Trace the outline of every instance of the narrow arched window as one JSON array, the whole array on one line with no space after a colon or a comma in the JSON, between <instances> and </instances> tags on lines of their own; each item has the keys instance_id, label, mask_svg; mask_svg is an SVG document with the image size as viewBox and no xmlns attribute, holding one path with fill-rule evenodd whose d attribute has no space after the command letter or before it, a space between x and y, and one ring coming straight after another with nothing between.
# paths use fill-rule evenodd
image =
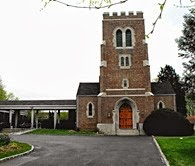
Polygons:
<instances>
[{"instance_id":1,"label":"narrow arched window","mask_svg":"<svg viewBox=\"0 0 195 166\"><path fill-rule=\"evenodd\" d=\"M94 105L93 103L89 102L87 105L86 116L89 118L93 118L95 114Z\"/></svg>"},{"instance_id":2,"label":"narrow arched window","mask_svg":"<svg viewBox=\"0 0 195 166\"><path fill-rule=\"evenodd\" d=\"M126 66L129 66L129 57L127 57L125 58L126 62Z\"/></svg>"},{"instance_id":3,"label":"narrow arched window","mask_svg":"<svg viewBox=\"0 0 195 166\"><path fill-rule=\"evenodd\" d=\"M159 101L157 105L157 109L160 109L165 108L165 104L161 101Z\"/></svg>"},{"instance_id":4,"label":"narrow arched window","mask_svg":"<svg viewBox=\"0 0 195 166\"><path fill-rule=\"evenodd\" d=\"M124 66L124 57L121 57L121 66Z\"/></svg>"},{"instance_id":5,"label":"narrow arched window","mask_svg":"<svg viewBox=\"0 0 195 166\"><path fill-rule=\"evenodd\" d=\"M126 47L131 47L132 45L132 35L131 30L127 29L129 30L126 30L125 34L126 40Z\"/></svg>"},{"instance_id":6,"label":"narrow arched window","mask_svg":"<svg viewBox=\"0 0 195 166\"><path fill-rule=\"evenodd\" d=\"M163 105L161 101L159 104L159 109L163 108Z\"/></svg>"},{"instance_id":7,"label":"narrow arched window","mask_svg":"<svg viewBox=\"0 0 195 166\"><path fill-rule=\"evenodd\" d=\"M89 103L88 114L88 116L92 116L93 115L92 110L92 105L93 104Z\"/></svg>"},{"instance_id":8,"label":"narrow arched window","mask_svg":"<svg viewBox=\"0 0 195 166\"><path fill-rule=\"evenodd\" d=\"M122 47L122 31L121 30L117 30L116 33L116 47Z\"/></svg>"}]
</instances>

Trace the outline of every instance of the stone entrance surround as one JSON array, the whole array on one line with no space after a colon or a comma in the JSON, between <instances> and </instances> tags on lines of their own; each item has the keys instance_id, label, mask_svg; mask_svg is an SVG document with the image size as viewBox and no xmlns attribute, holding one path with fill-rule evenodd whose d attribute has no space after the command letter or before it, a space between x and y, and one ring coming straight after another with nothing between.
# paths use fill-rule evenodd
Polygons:
<instances>
[{"instance_id":1,"label":"stone entrance surround","mask_svg":"<svg viewBox=\"0 0 195 166\"><path fill-rule=\"evenodd\" d=\"M103 133L107 135L142 135L144 134L143 129L143 123L139 123L139 111L136 104L132 99L125 97L116 102L115 107L115 108L112 112L112 116L113 122L112 124L104 123L99 123L98 122L97 127L100 133ZM130 105L132 109L133 114L132 117L133 125L132 129L120 129L119 124L119 110L122 104L123 104L126 103Z\"/></svg>"}]
</instances>

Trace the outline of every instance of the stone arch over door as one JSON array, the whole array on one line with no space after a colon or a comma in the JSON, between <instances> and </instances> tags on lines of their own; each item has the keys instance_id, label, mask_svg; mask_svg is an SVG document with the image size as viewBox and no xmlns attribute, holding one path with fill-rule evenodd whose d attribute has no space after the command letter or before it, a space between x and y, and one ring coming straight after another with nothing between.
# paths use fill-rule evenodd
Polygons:
<instances>
[{"instance_id":1,"label":"stone arch over door","mask_svg":"<svg viewBox=\"0 0 195 166\"><path fill-rule=\"evenodd\" d=\"M116 102L114 112L115 115L115 118L113 118L113 122L115 125L116 130L118 131L122 131L122 130L126 131L134 129L137 129L137 123L139 123L139 112L137 108L136 102L133 100L127 97L125 97L120 99ZM121 109L125 108L126 106L126 109L132 109L128 111L132 112L128 115L129 117L130 119L131 117L132 122L131 126L127 127L129 128L124 128L120 126L120 112L121 110L119 109L123 108Z\"/></svg>"}]
</instances>

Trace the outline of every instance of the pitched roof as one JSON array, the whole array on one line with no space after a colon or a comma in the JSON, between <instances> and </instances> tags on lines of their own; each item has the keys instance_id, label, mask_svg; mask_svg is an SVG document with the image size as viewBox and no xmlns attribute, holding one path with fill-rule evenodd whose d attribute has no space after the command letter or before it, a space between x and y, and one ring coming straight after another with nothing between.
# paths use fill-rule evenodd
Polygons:
<instances>
[{"instance_id":1,"label":"pitched roof","mask_svg":"<svg viewBox=\"0 0 195 166\"><path fill-rule=\"evenodd\" d=\"M167 94L171 95L169 94L175 94L175 93L173 89L171 84L167 81L168 82L153 82L151 83L151 87L152 93L157 95L160 94L158 95L162 94L161 95ZM78 88L77 95L95 95L95 96L99 94L100 92L100 87L99 83L80 83Z\"/></svg>"},{"instance_id":2,"label":"pitched roof","mask_svg":"<svg viewBox=\"0 0 195 166\"><path fill-rule=\"evenodd\" d=\"M0 100L0 105L76 105L76 100L2 100L1 102Z\"/></svg>"},{"instance_id":3,"label":"pitched roof","mask_svg":"<svg viewBox=\"0 0 195 166\"><path fill-rule=\"evenodd\" d=\"M80 83L78 88L77 95L97 95L101 92L100 91L99 83Z\"/></svg>"},{"instance_id":4,"label":"pitched roof","mask_svg":"<svg viewBox=\"0 0 195 166\"><path fill-rule=\"evenodd\" d=\"M151 90L154 95L157 94L162 94L160 95L165 94L175 94L174 90L171 84L169 84L171 83L167 81L165 82L152 82L151 85Z\"/></svg>"}]
</instances>

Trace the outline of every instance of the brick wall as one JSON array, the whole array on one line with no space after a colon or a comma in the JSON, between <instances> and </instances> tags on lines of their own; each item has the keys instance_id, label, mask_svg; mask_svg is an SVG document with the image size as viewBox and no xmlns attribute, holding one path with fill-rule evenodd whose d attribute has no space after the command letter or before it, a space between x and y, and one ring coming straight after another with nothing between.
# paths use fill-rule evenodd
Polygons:
<instances>
[{"instance_id":1,"label":"brick wall","mask_svg":"<svg viewBox=\"0 0 195 166\"><path fill-rule=\"evenodd\" d=\"M84 130L95 130L97 126L96 127L97 123L97 119L98 115L97 109L98 110L97 100L98 100L97 96L77 96L77 107L78 115L77 113L78 119L78 123L77 127ZM93 118L88 118L86 113L87 109L87 104L90 102L94 104L94 106L95 114Z\"/></svg>"},{"instance_id":2,"label":"brick wall","mask_svg":"<svg viewBox=\"0 0 195 166\"><path fill-rule=\"evenodd\" d=\"M150 66L143 66L143 61L148 59L147 49L147 45L144 41L145 35L143 13L138 13L137 15L133 15L131 12L128 16L123 13L122 12L122 16L117 16L116 14L112 14L115 16L109 16L108 14L104 14L103 25L103 40L106 44L101 46L101 60L107 61L107 67L100 67L100 92L104 91L107 89L122 88L121 85L123 78L129 78L129 88L146 88L146 91L151 91L150 84ZM132 28L134 32L134 47L129 49L116 49L114 45L114 37L116 28L122 28L124 29L128 27ZM119 64L119 54L131 54L131 61L132 65L131 65L130 69L120 69Z\"/></svg>"},{"instance_id":3,"label":"brick wall","mask_svg":"<svg viewBox=\"0 0 195 166\"><path fill-rule=\"evenodd\" d=\"M154 110L154 104L153 106L154 100L153 96L131 96L133 97L128 97L128 98L136 103L137 109L136 111L139 110L140 119L140 123L143 123L144 119L150 114L150 112ZM102 97L101 100L101 106L99 111L101 115L101 120L98 120L98 123L113 123L113 120L111 115L111 117L107 116L110 114L112 115L112 111L115 109L115 104L116 106L117 101L121 100L124 97Z\"/></svg>"},{"instance_id":4,"label":"brick wall","mask_svg":"<svg viewBox=\"0 0 195 166\"><path fill-rule=\"evenodd\" d=\"M169 108L175 110L176 111L175 95L157 95L159 96L154 96L154 105L155 111L157 109L157 105L159 101L161 101L165 104L165 108Z\"/></svg>"}]
</instances>

